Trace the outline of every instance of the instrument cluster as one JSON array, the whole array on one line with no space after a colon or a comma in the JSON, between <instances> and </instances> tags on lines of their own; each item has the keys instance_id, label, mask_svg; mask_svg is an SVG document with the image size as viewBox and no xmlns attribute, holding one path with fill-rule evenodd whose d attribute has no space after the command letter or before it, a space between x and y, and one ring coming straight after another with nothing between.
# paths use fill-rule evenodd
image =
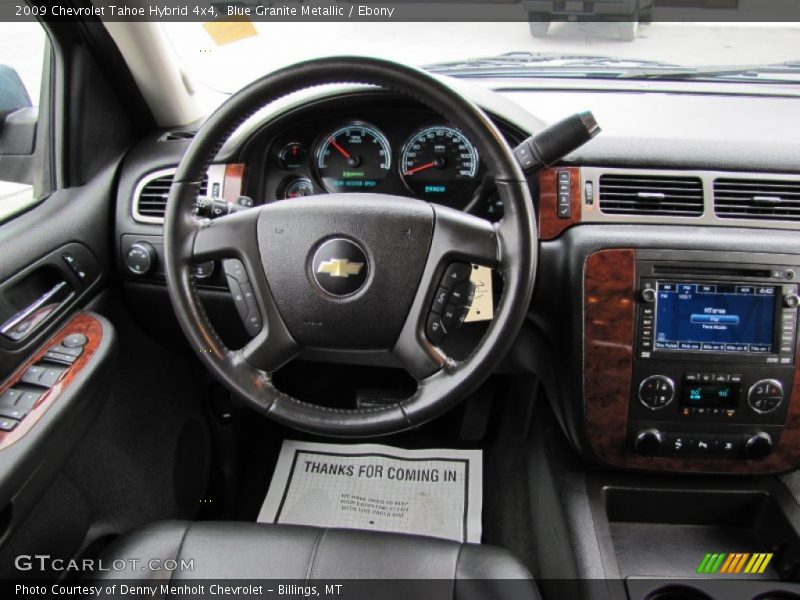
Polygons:
<instances>
[{"instance_id":1,"label":"instrument cluster","mask_svg":"<svg viewBox=\"0 0 800 600\"><path fill-rule=\"evenodd\" d=\"M502 217L502 207L491 185L484 176L486 170L480 158L479 150L464 133L431 114L410 111L367 111L363 117L319 118L286 128L264 145L263 184L259 194L268 202L326 193L371 192L413 197L463 210L494 220Z\"/></svg>"}]
</instances>

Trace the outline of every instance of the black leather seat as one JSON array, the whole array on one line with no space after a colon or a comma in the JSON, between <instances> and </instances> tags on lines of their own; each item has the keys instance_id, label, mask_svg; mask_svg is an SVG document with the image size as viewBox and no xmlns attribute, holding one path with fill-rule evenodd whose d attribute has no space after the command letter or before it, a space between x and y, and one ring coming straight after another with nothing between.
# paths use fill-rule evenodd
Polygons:
<instances>
[{"instance_id":1,"label":"black leather seat","mask_svg":"<svg viewBox=\"0 0 800 600\"><path fill-rule=\"evenodd\" d=\"M147 526L123 537L110 547L103 557L103 564L121 565L121 559L130 565L126 570L105 571L103 577L179 585L193 580L252 579L282 579L300 583L319 580L348 583L343 580L407 580L404 582L388 581L386 586L369 588L372 593L379 588L381 598L408 598L411 585L420 597L464 600L476 598L534 600L539 597L528 570L506 550L489 546L459 543L424 537L350 530L234 522L199 522L165 521ZM158 571L147 568L151 559L184 561L193 560L193 570Z\"/></svg>"}]
</instances>

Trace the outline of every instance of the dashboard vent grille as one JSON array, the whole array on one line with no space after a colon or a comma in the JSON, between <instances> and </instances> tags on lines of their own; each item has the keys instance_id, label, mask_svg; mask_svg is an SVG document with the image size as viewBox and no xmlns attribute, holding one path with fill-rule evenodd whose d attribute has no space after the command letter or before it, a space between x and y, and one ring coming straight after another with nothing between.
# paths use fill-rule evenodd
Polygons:
<instances>
[{"instance_id":1,"label":"dashboard vent grille","mask_svg":"<svg viewBox=\"0 0 800 600\"><path fill-rule=\"evenodd\" d=\"M601 212L609 214L688 216L701 216L704 209L704 197L702 181L697 177L685 177L664 175L614 174L603 174L599 181L599 204Z\"/></svg>"},{"instance_id":2,"label":"dashboard vent grille","mask_svg":"<svg viewBox=\"0 0 800 600\"><path fill-rule=\"evenodd\" d=\"M197 133L193 131L177 130L174 131L170 131L164 134L159 138L159 142L180 141L185 141L190 140L194 138Z\"/></svg>"},{"instance_id":3,"label":"dashboard vent grille","mask_svg":"<svg viewBox=\"0 0 800 600\"><path fill-rule=\"evenodd\" d=\"M714 181L714 204L716 214L721 217L735 219L761 219L795 221L800 221L800 180L770 180L721 178Z\"/></svg>"},{"instance_id":4,"label":"dashboard vent grille","mask_svg":"<svg viewBox=\"0 0 800 600\"><path fill-rule=\"evenodd\" d=\"M134 215L137 220L145 222L158 223L163 222L168 198L174 176L174 169L166 172L159 172L140 182L135 196ZM200 195L207 195L208 183L208 177L205 176L201 187Z\"/></svg>"}]
</instances>

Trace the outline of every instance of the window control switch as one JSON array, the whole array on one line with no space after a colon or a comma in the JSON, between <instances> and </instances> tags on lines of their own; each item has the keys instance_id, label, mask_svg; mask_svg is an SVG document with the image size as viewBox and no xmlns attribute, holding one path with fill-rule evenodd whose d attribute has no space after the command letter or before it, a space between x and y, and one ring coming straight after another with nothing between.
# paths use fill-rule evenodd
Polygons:
<instances>
[{"instance_id":1,"label":"window control switch","mask_svg":"<svg viewBox=\"0 0 800 600\"><path fill-rule=\"evenodd\" d=\"M14 406L24 408L29 410L32 409L44 392L42 391L32 391L24 390Z\"/></svg>"},{"instance_id":2,"label":"window control switch","mask_svg":"<svg viewBox=\"0 0 800 600\"><path fill-rule=\"evenodd\" d=\"M46 367L39 365L33 365L26 370L22 375L20 381L25 384L36 386L41 386L40 379L45 372Z\"/></svg>"},{"instance_id":3,"label":"window control switch","mask_svg":"<svg viewBox=\"0 0 800 600\"><path fill-rule=\"evenodd\" d=\"M9 388L0 395L0 407L13 407L19 400L23 394L23 391L13 388Z\"/></svg>"},{"instance_id":4,"label":"window control switch","mask_svg":"<svg viewBox=\"0 0 800 600\"><path fill-rule=\"evenodd\" d=\"M5 432L9 432L13 431L20 422L16 420L11 418L0 418L0 431Z\"/></svg>"},{"instance_id":5,"label":"window control switch","mask_svg":"<svg viewBox=\"0 0 800 600\"><path fill-rule=\"evenodd\" d=\"M65 354L51 350L46 353L43 358L43 362L67 366L71 365L76 361L78 357Z\"/></svg>"},{"instance_id":6,"label":"window control switch","mask_svg":"<svg viewBox=\"0 0 800 600\"><path fill-rule=\"evenodd\" d=\"M43 366L45 370L39 379L39 384L45 387L49 388L56 384L62 377L66 370L64 367L52 366L44 364Z\"/></svg>"},{"instance_id":7,"label":"window control switch","mask_svg":"<svg viewBox=\"0 0 800 600\"><path fill-rule=\"evenodd\" d=\"M8 419L21 420L29 413L30 409L22 406L4 406L0 405L0 419Z\"/></svg>"}]
</instances>

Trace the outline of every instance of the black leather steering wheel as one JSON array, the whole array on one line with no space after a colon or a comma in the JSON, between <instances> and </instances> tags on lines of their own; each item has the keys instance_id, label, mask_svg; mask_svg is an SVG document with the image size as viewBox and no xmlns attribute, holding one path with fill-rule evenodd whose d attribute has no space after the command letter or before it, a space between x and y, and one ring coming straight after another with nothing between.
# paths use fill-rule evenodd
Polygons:
<instances>
[{"instance_id":1,"label":"black leather steering wheel","mask_svg":"<svg viewBox=\"0 0 800 600\"><path fill-rule=\"evenodd\" d=\"M535 216L528 186L510 147L491 120L474 104L431 75L406 66L373 58L324 58L290 66L259 79L232 96L201 127L179 165L170 194L164 227L165 265L168 288L178 320L199 358L224 385L252 406L280 422L304 431L339 437L365 437L402 431L425 423L456 405L487 378L509 349L528 311L535 278L537 240ZM470 215L415 199L371 193L334 194L276 202L213 220L199 220L191 214L203 176L219 149L237 127L266 104L309 87L332 83L370 84L403 94L432 108L465 133L479 149L504 203L504 218L495 224ZM345 410L300 401L276 389L270 375L304 348L391 353L418 382L417 392L405 401L379 408ZM503 294L487 332L467 359L459 362L449 358L425 336L425 321L443 272L453 262L474 263L497 269L503 279ZM243 263L263 324L259 333L240 350L229 350L216 334L197 296L191 269L196 263L235 257ZM325 289L317 278L319 260L345 257L363 266L359 290Z\"/></svg>"}]
</instances>

